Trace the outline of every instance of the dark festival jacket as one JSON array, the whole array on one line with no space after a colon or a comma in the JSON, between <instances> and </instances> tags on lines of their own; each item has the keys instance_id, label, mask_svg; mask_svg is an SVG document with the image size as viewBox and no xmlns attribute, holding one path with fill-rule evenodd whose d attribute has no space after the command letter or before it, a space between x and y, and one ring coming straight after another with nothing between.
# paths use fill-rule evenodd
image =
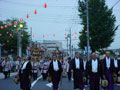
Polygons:
<instances>
[{"instance_id":1,"label":"dark festival jacket","mask_svg":"<svg viewBox=\"0 0 120 90\"><path fill-rule=\"evenodd\" d=\"M120 60L116 60L118 61L117 65L118 63L118 67L116 69L114 64L114 71L113 72L118 75L118 73L120 70ZM114 61L113 60L113 62L114 62Z\"/></svg>"},{"instance_id":2,"label":"dark festival jacket","mask_svg":"<svg viewBox=\"0 0 120 90\"><path fill-rule=\"evenodd\" d=\"M102 75L105 75L106 77L106 72L107 68L106 63L106 58L102 60ZM111 73L111 75L113 75L114 69L114 60L112 59L110 59L110 68L109 69Z\"/></svg>"},{"instance_id":3,"label":"dark festival jacket","mask_svg":"<svg viewBox=\"0 0 120 90\"><path fill-rule=\"evenodd\" d=\"M73 76L74 80L77 79L78 74L77 76L78 72L77 74L78 70L81 76L83 73L83 63L82 59L79 58L80 62L80 68L78 69L76 69L75 59L76 58L72 59L70 66L70 70L73 70ZM82 78L82 77L83 76L79 77Z\"/></svg>"},{"instance_id":4,"label":"dark festival jacket","mask_svg":"<svg viewBox=\"0 0 120 90\"><path fill-rule=\"evenodd\" d=\"M91 76L93 72L92 71L92 58L88 63L87 67L88 75ZM101 75L101 69L102 69L101 65L101 61L98 59L97 58L98 64L97 73L98 73L101 78L102 73Z\"/></svg>"},{"instance_id":5,"label":"dark festival jacket","mask_svg":"<svg viewBox=\"0 0 120 90\"><path fill-rule=\"evenodd\" d=\"M72 59L70 66L70 70L71 68L75 73L77 69L76 70L75 59L76 58ZM82 59L79 58L80 62L80 69L79 69L82 73L84 68L83 67L83 63Z\"/></svg>"},{"instance_id":6,"label":"dark festival jacket","mask_svg":"<svg viewBox=\"0 0 120 90\"><path fill-rule=\"evenodd\" d=\"M49 72L50 76L54 76L55 73L57 73L60 77L62 72L62 67L60 61L56 60L58 61L58 65L59 69L58 71L55 71L53 67L53 62L52 60L48 69L48 74Z\"/></svg>"},{"instance_id":7,"label":"dark festival jacket","mask_svg":"<svg viewBox=\"0 0 120 90\"><path fill-rule=\"evenodd\" d=\"M88 59L86 62L86 71L84 68L84 60L83 63L83 75L88 76Z\"/></svg>"},{"instance_id":8,"label":"dark festival jacket","mask_svg":"<svg viewBox=\"0 0 120 90\"><path fill-rule=\"evenodd\" d=\"M30 60L27 64L26 68L24 70L20 69L19 74L20 79L22 79L22 81L29 82L30 82L29 76L32 76L32 66Z\"/></svg>"}]
</instances>

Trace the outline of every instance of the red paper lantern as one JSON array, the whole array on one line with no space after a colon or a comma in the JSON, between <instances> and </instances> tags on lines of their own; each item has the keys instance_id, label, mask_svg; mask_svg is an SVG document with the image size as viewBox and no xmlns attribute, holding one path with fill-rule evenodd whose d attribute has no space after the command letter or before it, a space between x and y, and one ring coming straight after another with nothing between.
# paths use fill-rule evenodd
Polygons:
<instances>
[{"instance_id":1,"label":"red paper lantern","mask_svg":"<svg viewBox=\"0 0 120 90\"><path fill-rule=\"evenodd\" d=\"M1 26L0 28L3 29L5 27Z\"/></svg>"},{"instance_id":2,"label":"red paper lantern","mask_svg":"<svg viewBox=\"0 0 120 90\"><path fill-rule=\"evenodd\" d=\"M77 39L76 35L75 38L76 39Z\"/></svg>"},{"instance_id":3,"label":"red paper lantern","mask_svg":"<svg viewBox=\"0 0 120 90\"><path fill-rule=\"evenodd\" d=\"M17 24L17 21L14 21L14 24Z\"/></svg>"},{"instance_id":4,"label":"red paper lantern","mask_svg":"<svg viewBox=\"0 0 120 90\"><path fill-rule=\"evenodd\" d=\"M45 8L47 8L47 4L45 2L44 7Z\"/></svg>"},{"instance_id":5,"label":"red paper lantern","mask_svg":"<svg viewBox=\"0 0 120 90\"><path fill-rule=\"evenodd\" d=\"M26 17L29 18L29 14L27 14Z\"/></svg>"},{"instance_id":6,"label":"red paper lantern","mask_svg":"<svg viewBox=\"0 0 120 90\"><path fill-rule=\"evenodd\" d=\"M82 36L82 33L80 33L80 36Z\"/></svg>"},{"instance_id":7,"label":"red paper lantern","mask_svg":"<svg viewBox=\"0 0 120 90\"><path fill-rule=\"evenodd\" d=\"M53 34L53 37L55 37L55 34Z\"/></svg>"},{"instance_id":8,"label":"red paper lantern","mask_svg":"<svg viewBox=\"0 0 120 90\"><path fill-rule=\"evenodd\" d=\"M0 34L1 37L3 35L1 34Z\"/></svg>"},{"instance_id":9,"label":"red paper lantern","mask_svg":"<svg viewBox=\"0 0 120 90\"><path fill-rule=\"evenodd\" d=\"M87 31L86 29L85 33L89 32Z\"/></svg>"},{"instance_id":10,"label":"red paper lantern","mask_svg":"<svg viewBox=\"0 0 120 90\"><path fill-rule=\"evenodd\" d=\"M3 26L6 28L7 28L7 25Z\"/></svg>"},{"instance_id":11,"label":"red paper lantern","mask_svg":"<svg viewBox=\"0 0 120 90\"><path fill-rule=\"evenodd\" d=\"M11 22L10 24L9 22L9 26L12 26Z\"/></svg>"},{"instance_id":12,"label":"red paper lantern","mask_svg":"<svg viewBox=\"0 0 120 90\"><path fill-rule=\"evenodd\" d=\"M9 35L12 37L12 34Z\"/></svg>"},{"instance_id":13,"label":"red paper lantern","mask_svg":"<svg viewBox=\"0 0 120 90\"><path fill-rule=\"evenodd\" d=\"M37 14L37 10L35 10L34 14Z\"/></svg>"},{"instance_id":14,"label":"red paper lantern","mask_svg":"<svg viewBox=\"0 0 120 90\"><path fill-rule=\"evenodd\" d=\"M23 20L21 17L20 21L22 22Z\"/></svg>"},{"instance_id":15,"label":"red paper lantern","mask_svg":"<svg viewBox=\"0 0 120 90\"><path fill-rule=\"evenodd\" d=\"M9 33L7 32L6 32L7 34Z\"/></svg>"},{"instance_id":16,"label":"red paper lantern","mask_svg":"<svg viewBox=\"0 0 120 90\"><path fill-rule=\"evenodd\" d=\"M34 38L34 35L31 36Z\"/></svg>"},{"instance_id":17,"label":"red paper lantern","mask_svg":"<svg viewBox=\"0 0 120 90\"><path fill-rule=\"evenodd\" d=\"M23 37L23 34L21 34L21 37Z\"/></svg>"},{"instance_id":18,"label":"red paper lantern","mask_svg":"<svg viewBox=\"0 0 120 90\"><path fill-rule=\"evenodd\" d=\"M65 35L66 36L67 36L66 32Z\"/></svg>"},{"instance_id":19,"label":"red paper lantern","mask_svg":"<svg viewBox=\"0 0 120 90\"><path fill-rule=\"evenodd\" d=\"M6 41L9 42L9 40Z\"/></svg>"},{"instance_id":20,"label":"red paper lantern","mask_svg":"<svg viewBox=\"0 0 120 90\"><path fill-rule=\"evenodd\" d=\"M43 39L45 36L46 35L43 35Z\"/></svg>"}]
</instances>

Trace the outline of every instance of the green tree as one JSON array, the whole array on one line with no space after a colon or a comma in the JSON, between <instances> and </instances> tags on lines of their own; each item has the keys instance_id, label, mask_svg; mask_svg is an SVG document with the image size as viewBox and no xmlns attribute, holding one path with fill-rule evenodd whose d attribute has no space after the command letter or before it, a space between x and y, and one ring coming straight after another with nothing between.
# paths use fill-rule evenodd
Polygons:
<instances>
[{"instance_id":1,"label":"green tree","mask_svg":"<svg viewBox=\"0 0 120 90\"><path fill-rule=\"evenodd\" d=\"M105 0L89 0L89 30L90 40L90 44L92 51L104 50L102 49L109 47L110 45L114 40L115 33L118 28L118 26L115 26L116 18L113 14L113 8L109 9L105 2ZM86 0L79 0L78 2L79 6L78 8L80 19L82 20L81 24L83 25L83 29L82 32L79 33L83 34L79 37L80 40L79 47L83 49L84 49L85 46L87 46L87 40L86 33L85 31L87 30L86 17Z\"/></svg>"},{"instance_id":2,"label":"green tree","mask_svg":"<svg viewBox=\"0 0 120 90\"><path fill-rule=\"evenodd\" d=\"M7 51L8 53L6 54L12 54L12 53L16 55L17 53L17 41L18 33L21 29L22 31L21 30L22 44L22 50L24 54L26 51L26 49L29 43L29 38L30 36L26 30L27 30L27 26L25 21L21 22L17 19L8 19L4 21L0 21L0 27L3 26L4 28L2 29L0 29L0 42L2 45L2 51ZM19 28L21 27L18 25L22 24L23 26L23 28ZM15 21L17 21L17 24L14 24ZM5 28L5 26L6 24L7 26L7 28ZM11 23L11 26L8 25Z\"/></svg>"}]
</instances>

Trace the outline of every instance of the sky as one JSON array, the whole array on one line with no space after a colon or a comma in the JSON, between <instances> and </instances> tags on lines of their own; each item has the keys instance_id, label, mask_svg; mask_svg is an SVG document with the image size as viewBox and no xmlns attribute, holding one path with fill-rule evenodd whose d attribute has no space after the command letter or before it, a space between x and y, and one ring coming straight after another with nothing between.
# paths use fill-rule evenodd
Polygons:
<instances>
[{"instance_id":1,"label":"sky","mask_svg":"<svg viewBox=\"0 0 120 90\"><path fill-rule=\"evenodd\" d=\"M0 0L0 20L5 20L11 18L22 18L27 22L28 28L28 32L30 32L30 27L32 27L32 32L34 36L33 39L33 41L38 41L40 42L44 40L58 40L63 43L63 48L66 48L67 41L66 43L65 39L65 33L68 34L69 34L69 30L71 29L72 33L72 45L75 47L77 47L79 41L78 36L79 38L79 33L82 29L82 25L78 24L82 21L79 19L78 12L78 0ZM119 37L120 32L119 27L116 33L115 39L114 41L109 48L114 49L120 48L119 41L120 35ZM120 23L120 7L119 9L120 3L119 3L114 7L113 12L113 13L116 17L117 21L116 20L116 25L119 25ZM110 9L118 0L106 0L106 4L107 4ZM36 9L38 13L35 16L34 12ZM46 3L47 4L47 8L44 8L44 4ZM30 17L28 18L26 18L26 16L28 13ZM43 36L43 35L45 35L44 39ZM52 36L55 35L55 37ZM75 39L76 38L78 39Z\"/></svg>"}]
</instances>

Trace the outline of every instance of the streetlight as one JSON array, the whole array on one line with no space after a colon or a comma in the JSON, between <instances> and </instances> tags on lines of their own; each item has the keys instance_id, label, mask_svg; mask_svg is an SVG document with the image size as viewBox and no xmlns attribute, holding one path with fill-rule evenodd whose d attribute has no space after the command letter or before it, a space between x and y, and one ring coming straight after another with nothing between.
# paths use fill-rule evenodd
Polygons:
<instances>
[{"instance_id":1,"label":"streetlight","mask_svg":"<svg viewBox=\"0 0 120 90\"><path fill-rule=\"evenodd\" d=\"M23 24L20 24L19 27L22 28L23 28Z\"/></svg>"},{"instance_id":2,"label":"streetlight","mask_svg":"<svg viewBox=\"0 0 120 90\"><path fill-rule=\"evenodd\" d=\"M22 44L21 33L21 29L24 27L23 24L19 24L18 26L19 26L18 36L17 49L17 55L21 57L22 57L22 46L21 42Z\"/></svg>"}]
</instances>

